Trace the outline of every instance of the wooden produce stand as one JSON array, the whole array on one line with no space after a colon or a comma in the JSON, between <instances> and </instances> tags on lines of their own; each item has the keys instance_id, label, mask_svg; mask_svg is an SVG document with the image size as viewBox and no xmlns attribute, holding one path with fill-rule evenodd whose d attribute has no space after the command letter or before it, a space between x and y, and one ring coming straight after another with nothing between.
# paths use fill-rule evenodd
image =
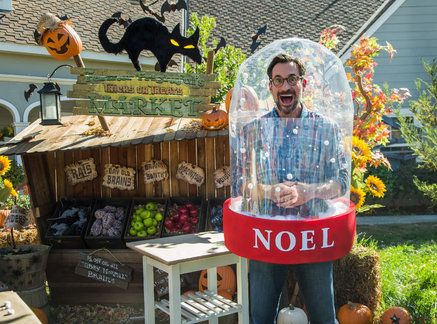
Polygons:
<instances>
[{"instance_id":1,"label":"wooden produce stand","mask_svg":"<svg viewBox=\"0 0 437 324\"><path fill-rule=\"evenodd\" d=\"M228 130L208 131L201 128L198 117L201 112L211 108L210 97L214 95L218 86L211 75L189 75L174 73L97 70L81 68L72 68L70 73L78 75L78 80L69 96L88 100L78 101L75 111L78 115L62 117L62 125L40 125L39 120L33 123L0 149L0 154L21 155L30 189L33 210L41 237L45 239L49 221L53 216L60 199L107 199L160 198L181 197L203 199L230 197L229 187L216 188L213 175L214 171L224 166L229 166L229 151ZM133 269L127 290L75 274L75 268L79 261L94 250L79 248L67 248L59 249L55 247L51 250L47 266L47 275L52 301L59 303L143 303L143 285L141 256L130 249L109 249L98 254ZM135 170L133 190L124 190L102 186L106 164L118 165ZM71 184L66 175L65 167L92 158L97 174L92 180ZM204 169L205 181L200 185L190 184L176 178L178 164L183 160ZM162 181L145 184L142 163L152 160L162 160L168 167L168 178ZM97 115L104 116L111 134L100 133Z\"/></svg>"}]
</instances>

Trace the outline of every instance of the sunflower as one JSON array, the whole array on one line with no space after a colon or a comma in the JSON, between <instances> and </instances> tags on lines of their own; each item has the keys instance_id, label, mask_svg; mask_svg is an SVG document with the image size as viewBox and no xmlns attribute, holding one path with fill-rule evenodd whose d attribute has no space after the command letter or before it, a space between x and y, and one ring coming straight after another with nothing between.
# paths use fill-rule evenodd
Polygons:
<instances>
[{"instance_id":1,"label":"sunflower","mask_svg":"<svg viewBox=\"0 0 437 324\"><path fill-rule=\"evenodd\" d=\"M355 136L353 136L352 141L352 158L355 164L360 166L364 165L368 162L367 161L371 160L372 154L371 156L371 151L368 146L366 142L362 140Z\"/></svg>"},{"instance_id":2,"label":"sunflower","mask_svg":"<svg viewBox=\"0 0 437 324\"><path fill-rule=\"evenodd\" d=\"M0 176L3 176L10 168L10 160L5 156L0 156Z\"/></svg>"},{"instance_id":3,"label":"sunflower","mask_svg":"<svg viewBox=\"0 0 437 324\"><path fill-rule=\"evenodd\" d=\"M365 199L365 193L362 189L353 187L351 185L350 192L350 200L354 203L357 210L363 206Z\"/></svg>"},{"instance_id":4,"label":"sunflower","mask_svg":"<svg viewBox=\"0 0 437 324\"><path fill-rule=\"evenodd\" d=\"M375 176L371 175L369 176L368 176L365 182L368 190L369 190L372 195L376 197L383 198L385 193L386 189L385 185L382 180Z\"/></svg>"},{"instance_id":5,"label":"sunflower","mask_svg":"<svg viewBox=\"0 0 437 324\"><path fill-rule=\"evenodd\" d=\"M14 197L18 197L18 194L16 190L12 188L10 192L10 195Z\"/></svg>"},{"instance_id":6,"label":"sunflower","mask_svg":"<svg viewBox=\"0 0 437 324\"><path fill-rule=\"evenodd\" d=\"M4 187L8 189L10 192L13 188L13 185L11 181L7 179L4 179L3 181Z\"/></svg>"}]
</instances>

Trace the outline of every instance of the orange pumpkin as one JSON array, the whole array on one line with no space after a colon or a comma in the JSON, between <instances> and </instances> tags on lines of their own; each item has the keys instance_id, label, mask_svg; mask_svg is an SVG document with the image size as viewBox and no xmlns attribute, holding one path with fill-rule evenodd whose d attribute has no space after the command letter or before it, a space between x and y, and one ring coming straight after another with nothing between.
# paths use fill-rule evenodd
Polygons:
<instances>
[{"instance_id":1,"label":"orange pumpkin","mask_svg":"<svg viewBox=\"0 0 437 324\"><path fill-rule=\"evenodd\" d=\"M210 130L219 130L227 126L228 124L228 115L225 111L221 110L216 106L213 109L203 113L201 116L202 125L205 129Z\"/></svg>"},{"instance_id":2,"label":"orange pumpkin","mask_svg":"<svg viewBox=\"0 0 437 324\"><path fill-rule=\"evenodd\" d=\"M82 50L82 42L79 36L73 28L69 25L65 23L59 23L59 27L57 29L51 30L48 29L43 33L41 41L51 56L58 60L66 60L74 56L79 55Z\"/></svg>"},{"instance_id":3,"label":"orange pumpkin","mask_svg":"<svg viewBox=\"0 0 437 324\"><path fill-rule=\"evenodd\" d=\"M372 324L372 314L370 309L366 306L362 304L349 302L348 303L340 307L337 316L338 320L340 324Z\"/></svg>"},{"instance_id":4,"label":"orange pumpkin","mask_svg":"<svg viewBox=\"0 0 437 324\"><path fill-rule=\"evenodd\" d=\"M227 93L225 99L225 107L228 114L230 110L230 104L231 104L233 88L231 88Z\"/></svg>"},{"instance_id":5,"label":"orange pumpkin","mask_svg":"<svg viewBox=\"0 0 437 324\"><path fill-rule=\"evenodd\" d=\"M219 295L225 298L225 299L232 300L233 300L233 294L230 293L226 290L220 290L218 291L218 295Z\"/></svg>"},{"instance_id":6,"label":"orange pumpkin","mask_svg":"<svg viewBox=\"0 0 437 324\"><path fill-rule=\"evenodd\" d=\"M236 279L235 274L233 270L230 266L217 267L217 292L227 292L232 295L236 292ZM200 275L199 282L199 290L203 291L208 288L207 275L207 270L202 270Z\"/></svg>"},{"instance_id":7,"label":"orange pumpkin","mask_svg":"<svg viewBox=\"0 0 437 324\"><path fill-rule=\"evenodd\" d=\"M401 307L392 307L388 309L381 315L380 322L382 324L410 324L411 322L411 318L409 312L405 309Z\"/></svg>"},{"instance_id":8,"label":"orange pumpkin","mask_svg":"<svg viewBox=\"0 0 437 324\"><path fill-rule=\"evenodd\" d=\"M42 324L48 324L48 318L46 314L43 309L39 308L31 308L31 309L36 316Z\"/></svg>"}]
</instances>

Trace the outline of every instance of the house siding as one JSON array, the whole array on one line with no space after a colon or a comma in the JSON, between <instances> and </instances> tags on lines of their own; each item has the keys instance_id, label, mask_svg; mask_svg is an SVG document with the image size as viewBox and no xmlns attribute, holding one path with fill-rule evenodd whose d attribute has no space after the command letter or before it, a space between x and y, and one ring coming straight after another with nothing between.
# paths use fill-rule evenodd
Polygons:
<instances>
[{"instance_id":1,"label":"house siding","mask_svg":"<svg viewBox=\"0 0 437 324\"><path fill-rule=\"evenodd\" d=\"M422 60L430 61L437 57L437 0L406 0L387 20L373 35L379 40L380 44L385 44L386 41L390 42L397 51L395 57L391 60L385 55L380 55L377 59L378 65L375 70L375 82L381 85L388 83L391 88L409 88L412 95L412 99L417 99L418 95L414 81L418 78L429 80L429 78L423 70ZM408 100L401 108L408 108L409 105Z\"/></svg>"}]
</instances>

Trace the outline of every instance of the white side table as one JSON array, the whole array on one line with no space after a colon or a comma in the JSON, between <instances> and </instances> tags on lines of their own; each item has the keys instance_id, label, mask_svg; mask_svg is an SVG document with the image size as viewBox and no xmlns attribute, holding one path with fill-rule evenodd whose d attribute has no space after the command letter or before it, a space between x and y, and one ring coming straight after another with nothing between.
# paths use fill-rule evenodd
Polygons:
<instances>
[{"instance_id":1,"label":"white side table","mask_svg":"<svg viewBox=\"0 0 437 324\"><path fill-rule=\"evenodd\" d=\"M168 313L170 317L170 323L196 323L207 320L211 323L218 324L218 317L234 313L238 313L239 324L249 324L248 289L248 272L247 259L234 255L224 246L224 233L212 232L204 232L195 234L175 236L165 238L127 243L128 247L142 254L143 258L144 303L145 323L155 324L155 307ZM230 264L237 264L237 304L217 295L217 267ZM203 293L199 292L188 297L180 295L180 274L203 270L208 268L208 290ZM153 267L156 267L168 273L169 283L169 301L163 300L155 304L154 295L154 288Z\"/></svg>"}]
</instances>

